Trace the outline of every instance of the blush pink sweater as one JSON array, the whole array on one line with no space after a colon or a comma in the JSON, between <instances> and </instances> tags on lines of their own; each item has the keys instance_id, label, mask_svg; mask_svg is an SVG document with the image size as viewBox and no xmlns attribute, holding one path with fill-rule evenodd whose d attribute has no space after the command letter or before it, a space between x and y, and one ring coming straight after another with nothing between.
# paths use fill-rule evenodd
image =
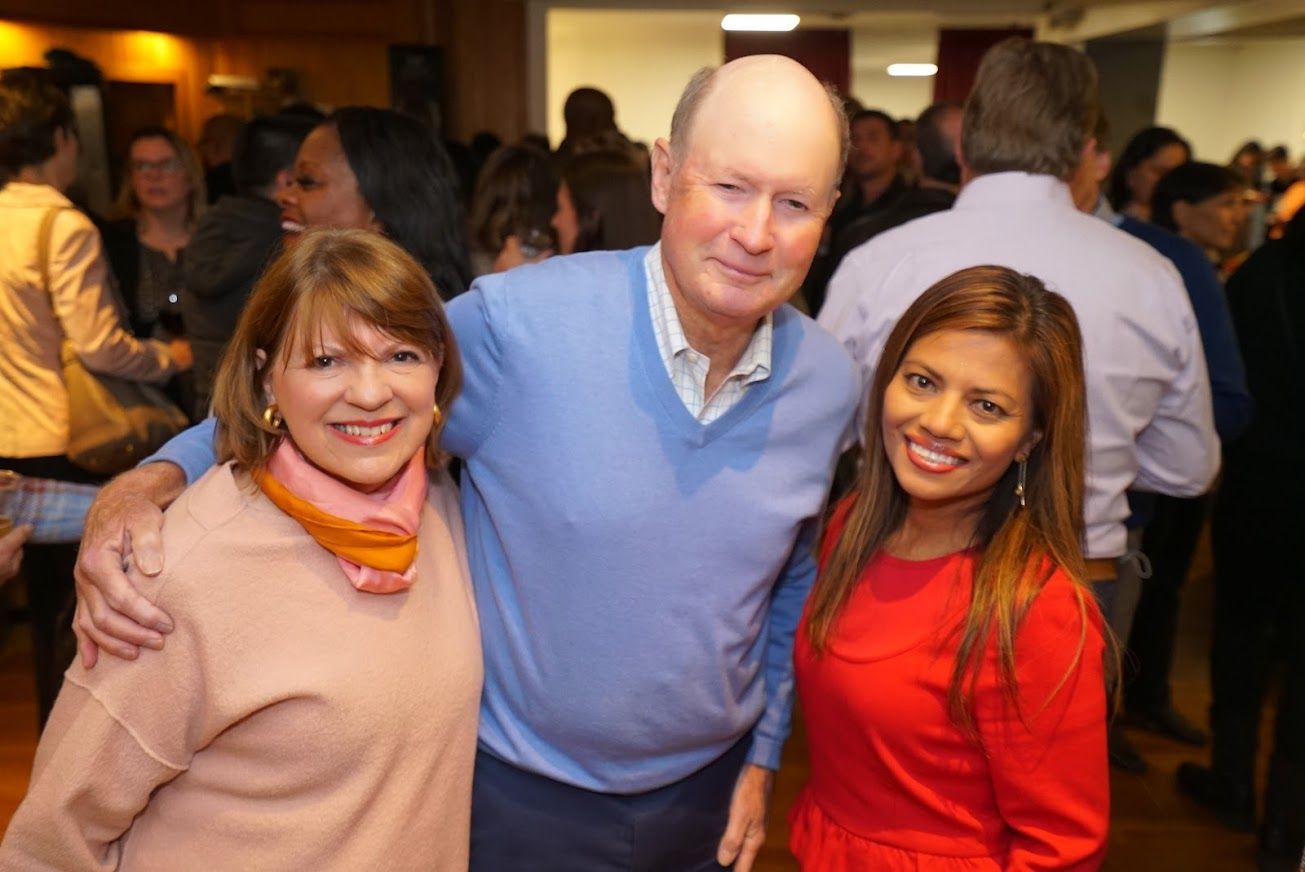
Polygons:
<instances>
[{"instance_id":1,"label":"blush pink sweater","mask_svg":"<svg viewBox=\"0 0 1305 872\"><path fill-rule=\"evenodd\" d=\"M144 650L136 663L104 657L92 672L73 665L39 746L31 786L0 847L0 870L463 870L467 866L470 797L482 672L480 645L455 490L446 475L434 478L419 530L418 581L407 591L382 596L354 590L336 560L229 464L214 468L168 510L164 526L165 572L156 579L135 578L144 594L170 614L177 626L161 652Z\"/></svg>"}]
</instances>

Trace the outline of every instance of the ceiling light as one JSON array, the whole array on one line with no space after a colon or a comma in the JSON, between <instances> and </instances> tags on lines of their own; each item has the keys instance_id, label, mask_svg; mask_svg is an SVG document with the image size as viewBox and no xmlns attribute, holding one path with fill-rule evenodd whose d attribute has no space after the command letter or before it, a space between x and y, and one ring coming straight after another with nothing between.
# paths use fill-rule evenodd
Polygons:
<instances>
[{"instance_id":1,"label":"ceiling light","mask_svg":"<svg viewBox=\"0 0 1305 872\"><path fill-rule=\"evenodd\" d=\"M895 63L887 66L887 72L889 76L900 77L927 77L934 76L938 69L936 64L930 63Z\"/></svg>"},{"instance_id":2,"label":"ceiling light","mask_svg":"<svg viewBox=\"0 0 1305 872\"><path fill-rule=\"evenodd\" d=\"M795 14L728 14L723 17L721 24L722 29L728 31L754 31L785 32L794 30L800 22L799 16Z\"/></svg>"}]
</instances>

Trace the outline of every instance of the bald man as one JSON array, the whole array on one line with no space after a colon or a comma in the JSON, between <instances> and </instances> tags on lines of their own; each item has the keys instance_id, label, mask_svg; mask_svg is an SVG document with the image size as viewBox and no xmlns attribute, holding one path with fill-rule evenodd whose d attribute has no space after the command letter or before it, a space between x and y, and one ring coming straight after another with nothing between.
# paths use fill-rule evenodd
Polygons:
<instances>
[{"instance_id":1,"label":"bald man","mask_svg":"<svg viewBox=\"0 0 1305 872\"><path fill-rule=\"evenodd\" d=\"M652 157L652 201L665 216L660 242L650 248L575 255L483 278L447 308L463 358L465 387L450 411L442 446L463 460L462 505L484 644L486 674L473 802L473 870L749 870L762 842L772 778L790 722L793 635L815 571L812 550L836 455L856 407L857 374L841 347L786 303L805 275L834 202L848 143L841 107L805 69L782 57L751 57L693 77ZM162 635L127 622L167 630L167 618L131 592L119 570L125 533L143 570L158 571L157 509L180 488L180 465L196 477L214 461L205 436L197 446L169 446L163 459L112 484L88 525L79 623L85 644L132 656L132 644L160 645Z\"/></svg>"}]
</instances>

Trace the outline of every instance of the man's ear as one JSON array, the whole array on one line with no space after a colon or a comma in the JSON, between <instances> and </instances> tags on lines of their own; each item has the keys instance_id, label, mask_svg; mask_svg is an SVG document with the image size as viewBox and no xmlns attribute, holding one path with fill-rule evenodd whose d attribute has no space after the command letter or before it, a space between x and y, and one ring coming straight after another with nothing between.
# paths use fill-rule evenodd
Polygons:
<instances>
[{"instance_id":1,"label":"man's ear","mask_svg":"<svg viewBox=\"0 0 1305 872\"><path fill-rule=\"evenodd\" d=\"M661 214L665 216L670 194L671 176L673 172L673 163L670 145L667 139L663 137L656 140L651 150L651 195L653 205Z\"/></svg>"},{"instance_id":2,"label":"man's ear","mask_svg":"<svg viewBox=\"0 0 1305 872\"><path fill-rule=\"evenodd\" d=\"M953 149L953 155L960 172L960 181L962 188L975 177L966 162L964 156L962 139L959 131Z\"/></svg>"}]
</instances>

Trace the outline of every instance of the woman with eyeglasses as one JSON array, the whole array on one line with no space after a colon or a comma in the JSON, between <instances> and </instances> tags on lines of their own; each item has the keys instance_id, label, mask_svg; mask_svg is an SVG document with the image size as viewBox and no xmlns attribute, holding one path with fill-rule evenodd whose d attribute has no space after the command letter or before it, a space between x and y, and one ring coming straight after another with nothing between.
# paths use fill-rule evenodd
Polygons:
<instances>
[{"instance_id":1,"label":"woman with eyeglasses","mask_svg":"<svg viewBox=\"0 0 1305 872\"><path fill-rule=\"evenodd\" d=\"M175 133L162 127L144 127L134 133L129 143L123 180L115 209L116 219L103 228L107 253L125 303L129 306L132 325L138 336L167 339L184 335L180 303L184 251L206 202L203 174L192 148Z\"/></svg>"}]
</instances>

